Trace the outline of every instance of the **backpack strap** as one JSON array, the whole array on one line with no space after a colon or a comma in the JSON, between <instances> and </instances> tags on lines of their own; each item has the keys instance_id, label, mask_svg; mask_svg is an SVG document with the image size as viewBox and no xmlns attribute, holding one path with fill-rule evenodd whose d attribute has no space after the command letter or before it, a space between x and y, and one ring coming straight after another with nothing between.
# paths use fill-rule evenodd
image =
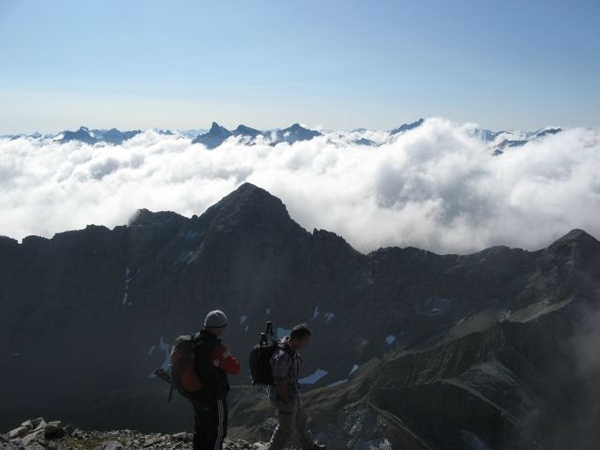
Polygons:
<instances>
[{"instance_id":1,"label":"backpack strap","mask_svg":"<svg viewBox=\"0 0 600 450\"><path fill-rule=\"evenodd\" d=\"M170 386L169 394L168 398L168 402L169 404L172 400L174 395L174 387L175 387L173 383L171 383Z\"/></svg>"},{"instance_id":2,"label":"backpack strap","mask_svg":"<svg viewBox=\"0 0 600 450\"><path fill-rule=\"evenodd\" d=\"M190 334L192 338L191 340L194 347L202 341L202 337L200 332L196 332L194 333L190 333Z\"/></svg>"},{"instance_id":3,"label":"backpack strap","mask_svg":"<svg viewBox=\"0 0 600 450\"><path fill-rule=\"evenodd\" d=\"M197 369L198 376L205 387L210 387L214 385L214 376L217 370L214 365L210 364L209 358L215 348L220 344L220 340L203 339L200 333L197 333L193 338L194 352L194 356L196 359L199 355L202 359L194 362Z\"/></svg>"}]
</instances>

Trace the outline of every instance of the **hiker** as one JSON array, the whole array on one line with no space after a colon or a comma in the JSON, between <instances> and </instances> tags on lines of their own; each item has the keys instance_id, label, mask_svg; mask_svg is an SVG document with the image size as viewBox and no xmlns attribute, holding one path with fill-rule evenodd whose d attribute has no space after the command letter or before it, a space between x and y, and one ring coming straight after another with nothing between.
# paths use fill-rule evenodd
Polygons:
<instances>
[{"instance_id":1,"label":"hiker","mask_svg":"<svg viewBox=\"0 0 600 450\"><path fill-rule=\"evenodd\" d=\"M311 331L305 323L294 326L289 336L285 337L278 342L279 349L271 356L271 365L273 372L274 386L268 386L268 398L277 411L278 425L275 429L267 448L269 450L281 450L295 429L302 450L325 450L326 446L316 443L308 426L306 412L301 402L298 379L299 369L301 360L297 352L308 346L311 335Z\"/></svg>"},{"instance_id":2,"label":"hiker","mask_svg":"<svg viewBox=\"0 0 600 450\"><path fill-rule=\"evenodd\" d=\"M193 450L221 450L227 432L228 418L228 411L226 399L230 387L227 374L237 375L240 370L240 363L221 342L220 337L228 325L227 316L220 310L213 310L206 315L203 328L195 337L195 363L196 371L202 383L202 388L194 397L192 401L195 413L194 426Z\"/></svg>"}]
</instances>

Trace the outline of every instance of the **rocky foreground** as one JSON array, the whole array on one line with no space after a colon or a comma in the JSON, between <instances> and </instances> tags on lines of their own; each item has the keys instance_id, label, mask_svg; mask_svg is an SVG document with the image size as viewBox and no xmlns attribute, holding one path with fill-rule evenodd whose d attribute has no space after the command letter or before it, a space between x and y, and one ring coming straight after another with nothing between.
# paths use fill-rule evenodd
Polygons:
<instances>
[{"instance_id":1,"label":"rocky foreground","mask_svg":"<svg viewBox=\"0 0 600 450\"><path fill-rule=\"evenodd\" d=\"M47 421L40 417L36 419L24 421L21 425L5 434L0 434L0 450L184 450L191 449L193 434L186 432L182 432L174 434L143 434L137 431L129 430L107 431L86 431L78 429L70 424L65 425L58 421ZM250 443L240 440L225 440L224 449L229 450L262 450L266 447L264 443Z\"/></svg>"}]
</instances>

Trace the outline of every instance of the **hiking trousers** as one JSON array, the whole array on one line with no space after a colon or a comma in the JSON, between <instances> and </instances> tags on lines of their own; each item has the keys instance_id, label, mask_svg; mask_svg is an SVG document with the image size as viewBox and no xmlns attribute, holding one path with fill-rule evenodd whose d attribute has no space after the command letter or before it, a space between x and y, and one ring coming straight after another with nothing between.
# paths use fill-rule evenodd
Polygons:
<instances>
[{"instance_id":1,"label":"hiking trousers","mask_svg":"<svg viewBox=\"0 0 600 450\"><path fill-rule=\"evenodd\" d=\"M287 404L277 398L269 399L277 411L278 423L267 448L269 450L282 450L290 437L294 431L303 450L310 450L314 445L314 439L308 425L306 412L302 404L300 397L298 396L291 402Z\"/></svg>"},{"instance_id":2,"label":"hiking trousers","mask_svg":"<svg viewBox=\"0 0 600 450\"><path fill-rule=\"evenodd\" d=\"M217 399L216 398L205 400L197 400L191 401L195 411L194 422L194 429L193 450L222 450L223 441L227 435L228 417L228 410L227 403L225 398Z\"/></svg>"}]
</instances>

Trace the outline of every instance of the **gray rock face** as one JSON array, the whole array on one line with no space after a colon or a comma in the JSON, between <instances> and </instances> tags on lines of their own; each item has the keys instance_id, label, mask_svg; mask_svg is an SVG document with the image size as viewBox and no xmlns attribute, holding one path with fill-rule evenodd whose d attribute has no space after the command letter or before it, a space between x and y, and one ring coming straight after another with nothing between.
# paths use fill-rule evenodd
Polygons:
<instances>
[{"instance_id":1,"label":"gray rock face","mask_svg":"<svg viewBox=\"0 0 600 450\"><path fill-rule=\"evenodd\" d=\"M592 379L599 374L593 345L597 341L593 326L600 289L600 242L581 230L574 230L546 249L532 252L498 246L470 255L440 255L413 248L384 248L366 255L356 251L339 236L324 230L306 231L291 219L283 202L257 187L246 183L199 216L186 218L173 213L141 210L129 224L111 230L98 226L57 234L52 240L31 236L20 242L0 237L0 367L11 367L0 374L0 430L14 429L15 422L42 415L92 429L133 428L149 432L179 432L192 422L191 408L181 398L167 405L167 385L152 377L153 370L165 365L174 337L199 329L207 310L222 308L231 321L223 340L244 366L241 375L231 378L231 437L266 440L271 429L272 409L250 389L246 357L269 319L283 334L298 322L307 322L313 331L312 345L303 352L302 375L311 415L330 442L353 448L403 448L444 448L444 435L456 446L479 441L494 449L509 441L516 449L524 427L540 441L544 426L554 427L558 411L568 410L575 417L595 416L589 402ZM364 417L364 425L350 426L354 417ZM595 428L581 425L589 435Z\"/></svg>"}]
</instances>

